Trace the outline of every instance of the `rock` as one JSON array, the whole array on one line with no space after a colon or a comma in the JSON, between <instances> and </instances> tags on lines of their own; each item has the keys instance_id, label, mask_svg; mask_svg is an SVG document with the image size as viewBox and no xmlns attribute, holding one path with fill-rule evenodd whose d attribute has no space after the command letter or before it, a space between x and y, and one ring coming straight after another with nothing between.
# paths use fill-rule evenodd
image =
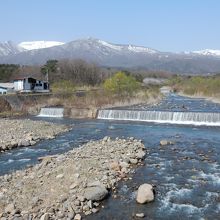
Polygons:
<instances>
[{"instance_id":1,"label":"rock","mask_svg":"<svg viewBox=\"0 0 220 220\"><path fill-rule=\"evenodd\" d=\"M86 211L85 214L86 215L90 215L92 212L89 210L90 211Z\"/></svg>"},{"instance_id":2,"label":"rock","mask_svg":"<svg viewBox=\"0 0 220 220\"><path fill-rule=\"evenodd\" d=\"M97 213L99 211L97 210L99 209L93 208L91 209L92 213Z\"/></svg>"},{"instance_id":3,"label":"rock","mask_svg":"<svg viewBox=\"0 0 220 220\"><path fill-rule=\"evenodd\" d=\"M81 204L82 203L78 200L75 200L74 203L76 206L80 206Z\"/></svg>"},{"instance_id":4,"label":"rock","mask_svg":"<svg viewBox=\"0 0 220 220\"><path fill-rule=\"evenodd\" d=\"M83 202L87 199L83 196L78 196L78 200L81 202Z\"/></svg>"},{"instance_id":5,"label":"rock","mask_svg":"<svg viewBox=\"0 0 220 220\"><path fill-rule=\"evenodd\" d=\"M74 218L75 214L74 212L69 212L68 215L67 215L69 220L75 219Z\"/></svg>"},{"instance_id":6,"label":"rock","mask_svg":"<svg viewBox=\"0 0 220 220\"><path fill-rule=\"evenodd\" d=\"M137 212L136 217L140 218L144 218L145 216L145 214L143 213L138 213Z\"/></svg>"},{"instance_id":7,"label":"rock","mask_svg":"<svg viewBox=\"0 0 220 220\"><path fill-rule=\"evenodd\" d=\"M140 150L136 153L137 160L138 159L143 159L146 153L144 151Z\"/></svg>"},{"instance_id":8,"label":"rock","mask_svg":"<svg viewBox=\"0 0 220 220\"><path fill-rule=\"evenodd\" d=\"M65 176L62 174L60 174L56 176L57 179L61 179Z\"/></svg>"},{"instance_id":9,"label":"rock","mask_svg":"<svg viewBox=\"0 0 220 220\"><path fill-rule=\"evenodd\" d=\"M93 205L91 200L90 199L87 203L87 204L91 210L93 207Z\"/></svg>"},{"instance_id":10,"label":"rock","mask_svg":"<svg viewBox=\"0 0 220 220\"><path fill-rule=\"evenodd\" d=\"M46 213L42 215L40 219L41 220L49 220L49 216L50 218L49 213Z\"/></svg>"},{"instance_id":11,"label":"rock","mask_svg":"<svg viewBox=\"0 0 220 220\"><path fill-rule=\"evenodd\" d=\"M87 200L98 201L100 201L104 199L108 194L108 192L105 187L101 186L96 186L94 187L89 187L85 189L85 191L84 195Z\"/></svg>"},{"instance_id":12,"label":"rock","mask_svg":"<svg viewBox=\"0 0 220 220\"><path fill-rule=\"evenodd\" d=\"M84 212L91 210L89 209L91 208L87 205L84 205L83 208L82 208Z\"/></svg>"},{"instance_id":13,"label":"rock","mask_svg":"<svg viewBox=\"0 0 220 220\"><path fill-rule=\"evenodd\" d=\"M30 142L27 140L23 140L20 142L20 146L22 146L26 147L30 145Z\"/></svg>"},{"instance_id":14,"label":"rock","mask_svg":"<svg viewBox=\"0 0 220 220\"><path fill-rule=\"evenodd\" d=\"M81 220L81 215L80 214L76 214L74 218L74 220Z\"/></svg>"},{"instance_id":15,"label":"rock","mask_svg":"<svg viewBox=\"0 0 220 220\"><path fill-rule=\"evenodd\" d=\"M5 213L10 213L14 212L15 208L15 206L12 202L11 204L8 204L5 208Z\"/></svg>"},{"instance_id":16,"label":"rock","mask_svg":"<svg viewBox=\"0 0 220 220\"><path fill-rule=\"evenodd\" d=\"M161 140L160 143L161 146L165 146L169 144L169 141L165 140Z\"/></svg>"},{"instance_id":17,"label":"rock","mask_svg":"<svg viewBox=\"0 0 220 220\"><path fill-rule=\"evenodd\" d=\"M70 185L69 189L73 189L77 187L79 185L76 183L74 183Z\"/></svg>"},{"instance_id":18,"label":"rock","mask_svg":"<svg viewBox=\"0 0 220 220\"><path fill-rule=\"evenodd\" d=\"M118 162L117 161L113 161L115 162L110 163L110 169L116 171L120 171L121 168Z\"/></svg>"},{"instance_id":19,"label":"rock","mask_svg":"<svg viewBox=\"0 0 220 220\"><path fill-rule=\"evenodd\" d=\"M136 159L130 159L130 163L133 164L137 164L138 162L138 160Z\"/></svg>"},{"instance_id":20,"label":"rock","mask_svg":"<svg viewBox=\"0 0 220 220\"><path fill-rule=\"evenodd\" d=\"M96 208L97 206L98 208L99 204L98 202L94 202L93 204Z\"/></svg>"},{"instance_id":21,"label":"rock","mask_svg":"<svg viewBox=\"0 0 220 220\"><path fill-rule=\"evenodd\" d=\"M99 181L92 181L94 182L89 182L87 185L87 187L102 186L104 185Z\"/></svg>"},{"instance_id":22,"label":"rock","mask_svg":"<svg viewBox=\"0 0 220 220\"><path fill-rule=\"evenodd\" d=\"M128 168L129 166L130 165L126 162L120 162L120 166L123 168Z\"/></svg>"},{"instance_id":23,"label":"rock","mask_svg":"<svg viewBox=\"0 0 220 220\"><path fill-rule=\"evenodd\" d=\"M153 187L152 185L145 183L147 184L143 184L139 186L137 194L136 201L141 204L142 204L153 201L154 200L154 196Z\"/></svg>"}]
</instances>

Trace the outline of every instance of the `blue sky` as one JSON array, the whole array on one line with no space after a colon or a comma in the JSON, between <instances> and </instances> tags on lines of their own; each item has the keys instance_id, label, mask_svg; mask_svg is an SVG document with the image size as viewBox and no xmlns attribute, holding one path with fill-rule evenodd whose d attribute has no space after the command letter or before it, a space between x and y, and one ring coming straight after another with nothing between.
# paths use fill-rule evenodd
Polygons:
<instances>
[{"instance_id":1,"label":"blue sky","mask_svg":"<svg viewBox=\"0 0 220 220\"><path fill-rule=\"evenodd\" d=\"M79 38L94 37L114 43L127 43L146 46L163 51L171 51L175 52L194 50L198 50L207 48L212 49L220 49L220 0L0 0L0 6L1 10L0 17L0 25L1 29L0 36L0 41L4 41L11 40L16 42L38 40L52 40L68 42Z\"/></svg>"}]
</instances>

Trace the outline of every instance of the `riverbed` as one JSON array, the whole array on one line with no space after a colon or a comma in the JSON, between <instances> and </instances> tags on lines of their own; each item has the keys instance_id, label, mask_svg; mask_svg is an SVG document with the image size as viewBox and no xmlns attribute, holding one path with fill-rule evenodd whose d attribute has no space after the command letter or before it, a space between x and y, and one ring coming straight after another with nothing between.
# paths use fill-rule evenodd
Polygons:
<instances>
[{"instance_id":1,"label":"riverbed","mask_svg":"<svg viewBox=\"0 0 220 220\"><path fill-rule=\"evenodd\" d=\"M176 125L121 121L89 120L49 119L43 119L54 123L70 125L72 130L59 136L53 140L42 141L35 146L12 150L4 153L0 155L0 175L29 166L38 162L37 158L42 156L62 153L89 141L103 138L104 136L117 137L128 137L132 136L138 139L142 139L148 151L148 154L145 160L145 165L137 169L132 179L121 183L116 197L111 197L103 203L104 208L98 213L97 213L86 218L91 219L132 219L134 214L142 212L146 214L146 219L219 219L220 207L220 143L220 128L216 127L183 125ZM146 182L156 185L156 198L154 202L144 205L137 205L135 199L135 191L139 185ZM180 108L183 104L190 108L197 108L203 111L203 106L208 106L204 100L198 99L198 106L195 99L193 105L187 104L178 96L180 102L175 108ZM175 144L162 146L158 143L163 139L170 140ZM220 106L215 103L215 110L219 112ZM164 100L165 104L171 100Z\"/></svg>"}]
</instances>

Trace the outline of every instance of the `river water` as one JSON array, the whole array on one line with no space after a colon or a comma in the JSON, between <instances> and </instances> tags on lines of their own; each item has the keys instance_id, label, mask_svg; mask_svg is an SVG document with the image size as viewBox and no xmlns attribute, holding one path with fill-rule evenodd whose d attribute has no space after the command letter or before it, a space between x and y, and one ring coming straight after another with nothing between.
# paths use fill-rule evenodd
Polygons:
<instances>
[{"instance_id":1,"label":"river water","mask_svg":"<svg viewBox=\"0 0 220 220\"><path fill-rule=\"evenodd\" d=\"M99 213L86 217L89 219L132 219L132 215L136 213L144 212L147 219L220 219L220 127L160 124L136 122L97 120L87 120L53 119L43 119L57 123L72 125L72 130L59 136L53 140L42 141L36 145L28 148L17 149L4 153L0 155L0 174L4 174L37 163L37 158L41 156L63 153L92 139L94 140L102 138L105 136L118 137L128 137L132 136L143 140L148 153L143 166L139 167L133 175L133 179L126 182L121 182L118 187L119 189L117 198L110 198L103 203L104 207ZM174 97L169 97L157 108L179 108L183 105L188 108L197 109L200 111L209 111L219 112L220 105L210 103L200 99L184 99L176 96ZM143 205L136 204L135 199L135 191L141 183L148 183L156 185L156 194L155 201L151 203ZM158 144L161 139L167 139L173 141L175 145L170 145L162 147ZM179 102L173 102L173 99L179 99ZM35 118L35 120L39 120L43 118ZM192 102L193 104L186 104Z\"/></svg>"}]
</instances>

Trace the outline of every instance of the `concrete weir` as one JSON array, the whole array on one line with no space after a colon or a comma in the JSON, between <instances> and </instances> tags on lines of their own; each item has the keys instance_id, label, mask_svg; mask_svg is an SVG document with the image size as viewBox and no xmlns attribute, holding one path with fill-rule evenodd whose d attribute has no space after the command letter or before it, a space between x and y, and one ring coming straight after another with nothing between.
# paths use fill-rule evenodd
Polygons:
<instances>
[{"instance_id":1,"label":"concrete weir","mask_svg":"<svg viewBox=\"0 0 220 220\"><path fill-rule=\"evenodd\" d=\"M220 126L220 113L206 112L183 112L161 111L148 111L128 110L99 110L97 119L118 120L139 121L153 122L160 123L184 124L202 125L213 126Z\"/></svg>"},{"instance_id":2,"label":"concrete weir","mask_svg":"<svg viewBox=\"0 0 220 220\"><path fill-rule=\"evenodd\" d=\"M42 117L54 117L61 118L63 117L64 109L65 108L56 108L52 107L49 107L45 108L41 108L40 114L37 116Z\"/></svg>"}]
</instances>

